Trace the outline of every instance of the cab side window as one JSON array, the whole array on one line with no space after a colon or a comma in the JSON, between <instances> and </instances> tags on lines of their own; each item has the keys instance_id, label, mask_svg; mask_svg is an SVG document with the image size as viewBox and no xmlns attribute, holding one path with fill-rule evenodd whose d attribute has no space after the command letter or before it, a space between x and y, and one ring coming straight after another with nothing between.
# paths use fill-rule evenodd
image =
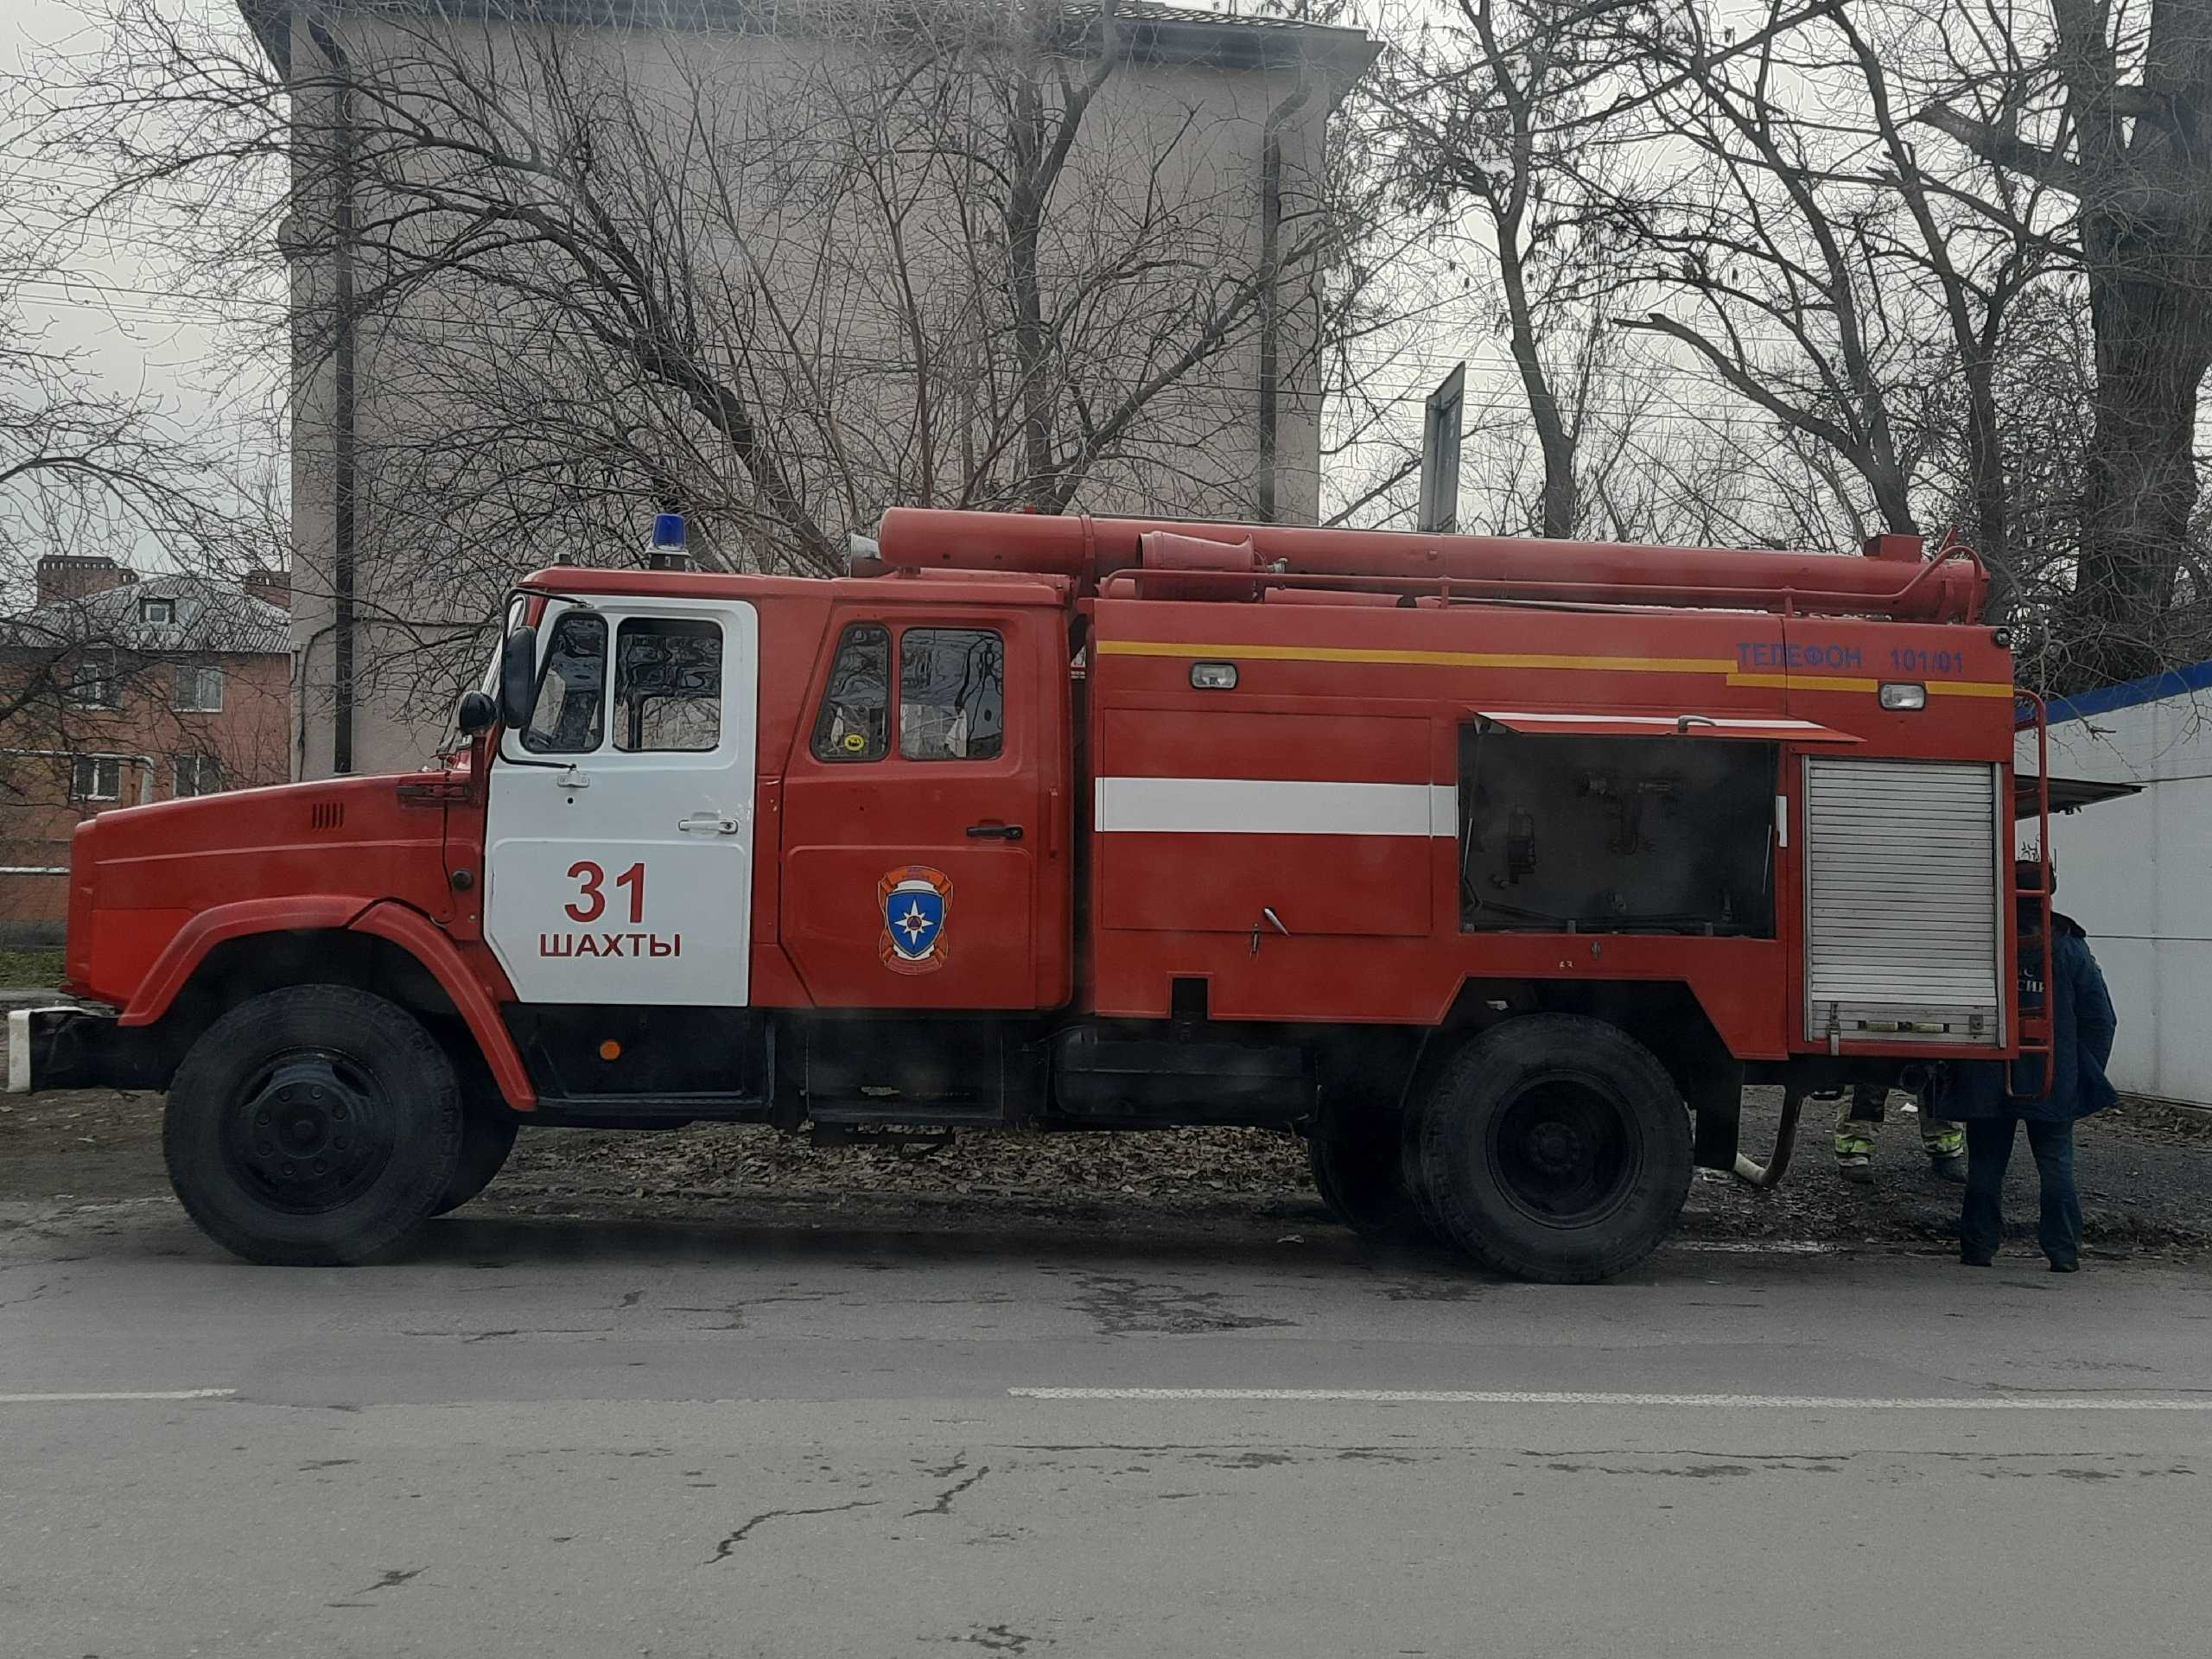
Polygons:
<instances>
[{"instance_id":1,"label":"cab side window","mask_svg":"<svg viewBox=\"0 0 2212 1659\"><path fill-rule=\"evenodd\" d=\"M616 748L630 752L696 752L714 749L719 741L721 719L722 641L721 626L710 621L667 618L640 618L621 622L617 642L614 705Z\"/></svg>"},{"instance_id":2,"label":"cab side window","mask_svg":"<svg viewBox=\"0 0 2212 1659\"><path fill-rule=\"evenodd\" d=\"M881 760L887 751L890 639L887 629L875 623L849 626L841 637L812 740L812 753L819 760L857 763Z\"/></svg>"},{"instance_id":3,"label":"cab side window","mask_svg":"<svg viewBox=\"0 0 2212 1659\"><path fill-rule=\"evenodd\" d=\"M581 753L598 750L603 737L607 629L603 618L569 611L556 620L549 643L531 721L519 737L524 748L538 753Z\"/></svg>"},{"instance_id":4,"label":"cab side window","mask_svg":"<svg viewBox=\"0 0 2212 1659\"><path fill-rule=\"evenodd\" d=\"M995 759L1003 751L1004 645L996 631L969 628L909 628L900 638L899 720L900 756L920 760Z\"/></svg>"}]
</instances>

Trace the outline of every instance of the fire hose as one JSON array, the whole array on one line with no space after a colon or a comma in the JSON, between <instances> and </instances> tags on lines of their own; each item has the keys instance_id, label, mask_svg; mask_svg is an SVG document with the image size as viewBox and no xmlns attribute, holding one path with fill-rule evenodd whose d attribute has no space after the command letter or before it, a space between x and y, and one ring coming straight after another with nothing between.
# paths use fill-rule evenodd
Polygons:
<instances>
[{"instance_id":1,"label":"fire hose","mask_svg":"<svg viewBox=\"0 0 2212 1659\"><path fill-rule=\"evenodd\" d=\"M1755 1188L1767 1189L1778 1185L1787 1171L1794 1147L1803 1096L1801 1088L1786 1088L1777 1123L1774 1149L1766 1165L1758 1164L1739 1150L1734 1166L1734 1175Z\"/></svg>"}]
</instances>

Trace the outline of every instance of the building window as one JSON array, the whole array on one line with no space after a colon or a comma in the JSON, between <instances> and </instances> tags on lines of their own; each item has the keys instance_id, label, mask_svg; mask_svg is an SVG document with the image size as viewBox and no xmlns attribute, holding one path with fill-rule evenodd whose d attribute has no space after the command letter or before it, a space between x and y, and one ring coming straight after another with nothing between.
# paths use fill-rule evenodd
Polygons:
<instances>
[{"instance_id":1,"label":"building window","mask_svg":"<svg viewBox=\"0 0 2212 1659\"><path fill-rule=\"evenodd\" d=\"M187 754L175 757L173 794L177 799L220 792L224 787L222 764L219 757L213 754Z\"/></svg>"},{"instance_id":2,"label":"building window","mask_svg":"<svg viewBox=\"0 0 2212 1659\"><path fill-rule=\"evenodd\" d=\"M116 801L120 799L122 758L115 756L79 755L73 758L71 798L82 801Z\"/></svg>"},{"instance_id":3,"label":"building window","mask_svg":"<svg viewBox=\"0 0 2212 1659\"><path fill-rule=\"evenodd\" d=\"M148 597L141 599L139 606L139 617L142 623L158 624L173 624L175 620L175 602L173 599Z\"/></svg>"},{"instance_id":4,"label":"building window","mask_svg":"<svg viewBox=\"0 0 2212 1659\"><path fill-rule=\"evenodd\" d=\"M643 619L622 622L618 633L614 694L616 747L622 751L701 752L715 749L720 739L721 687L721 631L713 622L674 619Z\"/></svg>"},{"instance_id":5,"label":"building window","mask_svg":"<svg viewBox=\"0 0 2212 1659\"><path fill-rule=\"evenodd\" d=\"M114 708L120 702L114 652L111 649L87 650L80 655L65 691L65 699L70 705L80 708Z\"/></svg>"},{"instance_id":6,"label":"building window","mask_svg":"<svg viewBox=\"0 0 2212 1659\"><path fill-rule=\"evenodd\" d=\"M811 743L816 758L827 761L871 761L881 759L887 752L890 645L888 631L879 624L849 626L842 635Z\"/></svg>"},{"instance_id":7,"label":"building window","mask_svg":"<svg viewBox=\"0 0 2212 1659\"><path fill-rule=\"evenodd\" d=\"M1002 752L1004 649L1001 635L988 629L908 629L902 634L899 649L899 751L904 759L925 760L995 759Z\"/></svg>"},{"instance_id":8,"label":"building window","mask_svg":"<svg viewBox=\"0 0 2212 1659\"><path fill-rule=\"evenodd\" d=\"M180 711L219 712L223 705L223 672L219 667L187 664L175 665L173 699L173 708Z\"/></svg>"}]
</instances>

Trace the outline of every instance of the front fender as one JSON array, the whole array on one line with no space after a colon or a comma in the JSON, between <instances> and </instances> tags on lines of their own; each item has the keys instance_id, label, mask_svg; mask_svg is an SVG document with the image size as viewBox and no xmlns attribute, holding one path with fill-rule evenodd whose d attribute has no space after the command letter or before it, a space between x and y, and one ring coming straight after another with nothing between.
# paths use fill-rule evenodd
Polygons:
<instances>
[{"instance_id":1,"label":"front fender","mask_svg":"<svg viewBox=\"0 0 2212 1659\"><path fill-rule=\"evenodd\" d=\"M139 983L118 1022L125 1027L151 1025L162 1018L212 949L231 939L251 934L281 931L344 929L377 901L366 896L322 895L252 899L215 906L197 913L177 931Z\"/></svg>"},{"instance_id":2,"label":"front fender","mask_svg":"<svg viewBox=\"0 0 2212 1659\"><path fill-rule=\"evenodd\" d=\"M398 901L341 895L246 900L201 912L180 930L142 982L117 1023L124 1027L150 1027L163 1016L210 951L226 941L257 933L325 930L356 931L387 940L404 950L436 980L473 1035L506 1103L518 1112L535 1109L537 1091L497 1007L500 996L512 997L503 981L492 986L464 960L450 938L419 912Z\"/></svg>"},{"instance_id":3,"label":"front fender","mask_svg":"<svg viewBox=\"0 0 2212 1659\"><path fill-rule=\"evenodd\" d=\"M470 1030L506 1103L517 1111L535 1110L537 1097L526 1068L499 1011L498 1001L481 976L464 961L448 936L419 912L397 901L385 900L353 919L351 929L386 939L406 950L435 977ZM502 976L497 988L510 1001L513 993ZM500 971L487 955L486 971L497 976Z\"/></svg>"}]
</instances>

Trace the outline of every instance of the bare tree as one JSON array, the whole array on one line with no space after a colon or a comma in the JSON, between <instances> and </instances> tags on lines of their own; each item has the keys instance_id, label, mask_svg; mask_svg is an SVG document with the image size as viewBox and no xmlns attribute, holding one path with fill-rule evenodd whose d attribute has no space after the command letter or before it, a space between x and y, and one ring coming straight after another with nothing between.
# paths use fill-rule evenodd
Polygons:
<instances>
[{"instance_id":1,"label":"bare tree","mask_svg":"<svg viewBox=\"0 0 2212 1659\"><path fill-rule=\"evenodd\" d=\"M1458 0L1441 15L1418 17L1401 29L1397 51L1385 60L1382 94L1396 135L1396 179L1410 207L1436 216L1439 235L1459 242L1495 275L1499 316L1541 467L1532 527L1548 537L1569 537L1583 526L1585 484L1577 461L1607 354L1589 305L1608 254L1605 216L1596 209L1609 190L1603 135L1589 95L1608 67L1591 47L1592 16L1605 7L1538 0Z\"/></svg>"},{"instance_id":2,"label":"bare tree","mask_svg":"<svg viewBox=\"0 0 2212 1659\"><path fill-rule=\"evenodd\" d=\"M2121 679L2149 671L2163 659L2162 620L2176 598L2199 489L2193 449L2197 397L2212 357L2212 315L2205 276L2212 254L2212 156L2200 135L2212 111L2212 4L2206 0L2051 0L2047 16L1961 3L1950 19L1977 49L1916 118L1977 156L2069 200L2095 344L2094 430L2082 478L2078 571L2062 628L2069 656L2082 674Z\"/></svg>"},{"instance_id":3,"label":"bare tree","mask_svg":"<svg viewBox=\"0 0 2212 1659\"><path fill-rule=\"evenodd\" d=\"M79 355L54 348L22 318L17 293L59 277L54 250L29 235L10 235L0 247L0 937L59 937L70 830L103 806L287 778L288 629L279 615L251 605L227 578L276 556L279 543L229 456L146 395L111 391ZM254 671L219 690L251 611ZM156 566L142 601L127 563L142 556Z\"/></svg>"},{"instance_id":4,"label":"bare tree","mask_svg":"<svg viewBox=\"0 0 2212 1659\"><path fill-rule=\"evenodd\" d=\"M1253 422L1319 421L1329 282L1358 210L1317 140L1338 85L1287 78L1260 112L1131 86L1117 8L1020 0L981 6L792 8L784 50L721 39L517 25L502 4L379 10L373 29L321 29L282 73L245 42L177 22L158 0L115 0L116 46L47 126L47 140L105 157L123 196L152 181L229 181L227 233L188 251L213 272L247 261L279 220L296 276L289 352L303 369L302 454L316 465L340 376L359 402L358 511L383 569L354 596L387 632L378 671L419 673L421 698L451 681L458 642L518 569L559 556L631 557L641 506L678 505L692 516L704 557L729 568L825 573L842 568L846 539L894 502L1054 510L1106 501L1242 518L1313 507L1276 505L1274 458L1254 448ZM1253 149L1277 168L1272 188L1255 189Z\"/></svg>"},{"instance_id":5,"label":"bare tree","mask_svg":"<svg viewBox=\"0 0 2212 1659\"><path fill-rule=\"evenodd\" d=\"M1649 39L1641 73L1654 82L1648 107L1661 126L1695 157L1663 191L1622 205L1635 245L1651 257L1644 281L1680 303L1662 302L1624 324L1671 340L1731 391L1770 417L1801 452L1859 530L1916 531L1915 483L1927 439L1908 417L1915 385L1931 372L1916 308L1899 301L1907 279L1893 260L1899 209L1893 196L1854 175L1847 160L1854 136L1831 100L1816 99L1805 82L1818 72L1802 29L1784 29L1778 3L1753 50L1735 52L1693 8L1673 11Z\"/></svg>"}]
</instances>

